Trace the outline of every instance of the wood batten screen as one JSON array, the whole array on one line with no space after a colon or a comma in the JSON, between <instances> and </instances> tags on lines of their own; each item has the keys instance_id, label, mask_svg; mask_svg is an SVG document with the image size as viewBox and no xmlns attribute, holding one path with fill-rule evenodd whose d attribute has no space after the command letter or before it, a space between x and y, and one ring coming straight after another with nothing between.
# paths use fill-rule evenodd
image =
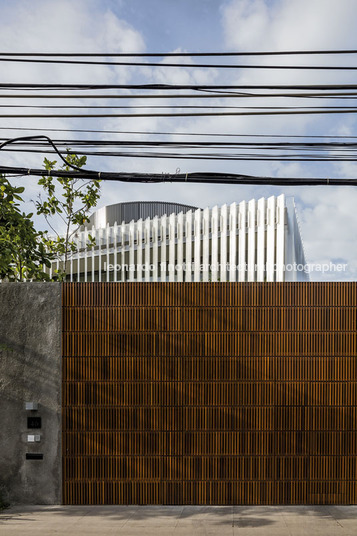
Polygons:
<instances>
[{"instance_id":1,"label":"wood batten screen","mask_svg":"<svg viewBox=\"0 0 357 536\"><path fill-rule=\"evenodd\" d=\"M77 283L63 285L63 503L71 504L357 504L357 283L128 283Z\"/></svg>"}]
</instances>

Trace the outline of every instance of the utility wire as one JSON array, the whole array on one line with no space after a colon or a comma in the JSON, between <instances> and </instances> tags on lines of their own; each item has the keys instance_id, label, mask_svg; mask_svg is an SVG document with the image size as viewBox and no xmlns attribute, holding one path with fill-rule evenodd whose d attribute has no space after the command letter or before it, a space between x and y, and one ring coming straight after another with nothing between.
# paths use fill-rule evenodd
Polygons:
<instances>
[{"instance_id":1,"label":"utility wire","mask_svg":"<svg viewBox=\"0 0 357 536\"><path fill-rule=\"evenodd\" d=\"M299 50L277 51L239 51L217 52L157 52L145 53L133 52L129 53L125 52L116 53L108 52L103 53L77 52L0 52L0 56L19 57L17 56L30 57L188 57L192 57L245 56L259 56L292 55L307 55L346 54L357 54L357 49L330 49L326 50Z\"/></svg>"},{"instance_id":2,"label":"utility wire","mask_svg":"<svg viewBox=\"0 0 357 536\"><path fill-rule=\"evenodd\" d=\"M0 89L15 89L42 90L46 89L51 90L110 90L115 89L156 91L192 90L196 91L243 90L254 90L258 89L271 90L317 90L321 91L334 90L357 90L357 84L294 84L290 85L282 84L264 84L260 85L256 84L248 84L222 85L218 84L214 85L180 84L159 84L155 83L151 84L58 84L36 83L0 83Z\"/></svg>"},{"instance_id":3,"label":"utility wire","mask_svg":"<svg viewBox=\"0 0 357 536\"><path fill-rule=\"evenodd\" d=\"M109 134L149 135L154 136L158 135L177 136L206 137L222 137L253 138L267 138L310 139L357 139L357 136L331 135L296 135L264 134L259 133L253 134L227 133L188 132L162 131L133 131L113 130L79 129L58 129L29 127L0 127L0 130L23 131L63 132L79 132L86 133Z\"/></svg>"},{"instance_id":4,"label":"utility wire","mask_svg":"<svg viewBox=\"0 0 357 536\"><path fill-rule=\"evenodd\" d=\"M94 109L171 109L175 110L178 109L214 109L255 110L315 110L322 109L326 110L330 109L347 110L354 110L357 108L350 106L335 105L331 106L299 106L295 105L291 106L252 106L206 105L118 105L65 105L28 105L0 104L0 108L46 109L85 109L89 110Z\"/></svg>"},{"instance_id":5,"label":"utility wire","mask_svg":"<svg viewBox=\"0 0 357 536\"><path fill-rule=\"evenodd\" d=\"M125 99L132 100L139 99L143 100L148 99L214 99L233 98L231 99L244 98L306 98L319 99L323 98L336 99L353 99L357 97L357 92L342 92L338 93L334 92L328 93L262 93L232 92L207 92L203 94L192 93L190 94L129 94L94 94L96 95L80 94L34 94L0 94L0 98L11 99L71 99L75 100L80 99L103 99L110 100Z\"/></svg>"},{"instance_id":6,"label":"utility wire","mask_svg":"<svg viewBox=\"0 0 357 536\"><path fill-rule=\"evenodd\" d=\"M237 112L199 112L195 113L191 112L167 113L123 113L79 114L0 114L0 118L8 119L29 118L71 118L75 119L94 118L132 118L136 119L141 118L151 118L164 117L168 118L183 117L209 117L214 116L218 117L233 116L262 116L285 115L299 115L344 114L353 114L357 113L357 108L342 109L300 110L296 110L292 109L284 110L251 111Z\"/></svg>"},{"instance_id":7,"label":"utility wire","mask_svg":"<svg viewBox=\"0 0 357 536\"><path fill-rule=\"evenodd\" d=\"M237 141L233 142L227 141L168 141L164 140L148 141L142 140L138 141L132 140L102 140L80 139L54 139L53 142L57 148L60 146L90 146L109 147L114 146L145 147L206 148L218 147L227 148L254 147L273 149L316 149L323 150L351 148L357 149L357 142L264 142L247 142ZM25 137L23 143L17 141L15 146L25 145L25 147L34 145L43 147L49 144L41 141L41 137L31 137ZM0 142L7 141L7 138L0 138Z\"/></svg>"},{"instance_id":8,"label":"utility wire","mask_svg":"<svg viewBox=\"0 0 357 536\"><path fill-rule=\"evenodd\" d=\"M202 160L229 161L267 161L290 162L340 162L344 161L357 162L357 155L353 156L345 155L322 155L318 156L306 155L299 155L295 156L282 154L278 155L250 154L216 154L212 153L208 154L192 153L159 153L155 152L149 153L142 152L106 151L86 151L76 150L75 153L80 156L84 155L86 156L122 158L149 159ZM44 154L53 152L47 149L34 149L26 151L14 148L9 150L11 152L16 152L39 153Z\"/></svg>"},{"instance_id":9,"label":"utility wire","mask_svg":"<svg viewBox=\"0 0 357 536\"><path fill-rule=\"evenodd\" d=\"M9 145L25 141L38 141L40 138L46 140L65 163L74 170L71 174L73 178L97 180L111 180L127 182L143 182L147 183L170 182L186 182L220 184L254 184L277 185L357 185L357 179L315 178L290 178L254 177L249 175L245 175L222 173L198 172L182 174L181 173L171 174L118 173L108 172L100 172L89 170L84 170L66 161L52 140L46 136L26 136L6 140L0 144L0 150ZM0 166L0 173L15 175L26 175L64 177L68 175L68 171L58 170L49 170L25 168L6 166Z\"/></svg>"},{"instance_id":10,"label":"utility wire","mask_svg":"<svg viewBox=\"0 0 357 536\"><path fill-rule=\"evenodd\" d=\"M327 110L331 109L336 110L356 110L356 108L351 106L334 105L332 106L299 106L295 105L291 106L252 106L206 105L118 105L64 105L30 105L0 104L0 108L6 108L43 109L88 109L86 110L98 109L171 109L175 110L180 109L210 109L214 110L218 109L249 110L320 110L318 109Z\"/></svg>"},{"instance_id":11,"label":"utility wire","mask_svg":"<svg viewBox=\"0 0 357 536\"><path fill-rule=\"evenodd\" d=\"M268 176L264 177L236 174L205 172L182 173L172 174L156 174L113 172L99 172L75 171L71 173L72 178L85 179L95 179L113 181L119 181L129 183L161 183L165 182L176 183L230 184L244 184L290 186L319 186L323 185L334 186L357 186L357 179L353 178L322 178L290 177L280 178ZM64 177L68 176L68 171L56 170L46 170L42 169L5 166L0 166L0 173L22 175Z\"/></svg>"},{"instance_id":12,"label":"utility wire","mask_svg":"<svg viewBox=\"0 0 357 536\"><path fill-rule=\"evenodd\" d=\"M120 62L116 61L72 60L44 59L37 58L0 57L0 62L23 63L35 63L75 65L95 65L112 66L135 67L149 67L172 68L197 68L202 69L206 68L215 69L247 69L270 70L324 70L352 71L357 70L357 66L353 65L352 66L310 65L276 65L254 64L206 64L202 63L196 64L192 63L146 62Z\"/></svg>"},{"instance_id":13,"label":"utility wire","mask_svg":"<svg viewBox=\"0 0 357 536\"><path fill-rule=\"evenodd\" d=\"M48 137L44 135L40 135L38 136L26 136L15 138L9 139L5 141L0 144L0 150L3 150L4 147L13 143L24 141L29 140L27 141L32 141L40 139L45 139L53 148L55 152L67 166L77 171L81 171L81 168L78 167L68 162L62 155L57 148L53 141ZM92 173L89 170L88 173Z\"/></svg>"}]
</instances>

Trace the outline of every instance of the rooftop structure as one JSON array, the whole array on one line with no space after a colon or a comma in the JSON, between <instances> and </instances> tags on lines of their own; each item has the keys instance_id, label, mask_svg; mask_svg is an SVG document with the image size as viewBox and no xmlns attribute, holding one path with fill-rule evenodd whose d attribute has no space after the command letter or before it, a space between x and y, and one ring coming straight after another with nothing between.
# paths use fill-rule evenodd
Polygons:
<instances>
[{"instance_id":1,"label":"rooftop structure","mask_svg":"<svg viewBox=\"0 0 357 536\"><path fill-rule=\"evenodd\" d=\"M309 280L302 268L305 264L304 252L293 199L281 195L264 198L202 209L173 203L151 202L122 203L101 208L91 218L92 228L83 228L76 236L77 252L73 254L66 267L67 280L88 282L95 281L177 281L181 282L204 281L277 281L298 281ZM89 233L95 238L96 245L90 249L86 247ZM58 267L54 262L52 271Z\"/></svg>"}]
</instances>

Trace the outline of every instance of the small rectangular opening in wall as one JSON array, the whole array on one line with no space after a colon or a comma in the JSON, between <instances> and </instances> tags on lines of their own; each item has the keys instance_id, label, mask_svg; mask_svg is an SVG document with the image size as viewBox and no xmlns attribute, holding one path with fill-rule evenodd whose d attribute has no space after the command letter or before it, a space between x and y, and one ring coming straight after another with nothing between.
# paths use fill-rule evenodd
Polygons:
<instances>
[{"instance_id":1,"label":"small rectangular opening in wall","mask_svg":"<svg viewBox=\"0 0 357 536\"><path fill-rule=\"evenodd\" d=\"M39 452L26 452L26 460L43 460L43 454Z\"/></svg>"},{"instance_id":2,"label":"small rectangular opening in wall","mask_svg":"<svg viewBox=\"0 0 357 536\"><path fill-rule=\"evenodd\" d=\"M42 425L41 417L27 417L27 428L30 429L40 429Z\"/></svg>"},{"instance_id":3,"label":"small rectangular opening in wall","mask_svg":"<svg viewBox=\"0 0 357 536\"><path fill-rule=\"evenodd\" d=\"M41 453L26 453L26 459L31 460L42 460L43 458L43 454Z\"/></svg>"}]
</instances>

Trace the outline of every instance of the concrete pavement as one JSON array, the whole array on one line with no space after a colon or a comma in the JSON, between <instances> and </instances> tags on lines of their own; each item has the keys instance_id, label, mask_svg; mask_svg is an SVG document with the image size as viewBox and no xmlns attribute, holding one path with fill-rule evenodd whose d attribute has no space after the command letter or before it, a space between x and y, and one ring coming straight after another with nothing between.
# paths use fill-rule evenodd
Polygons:
<instances>
[{"instance_id":1,"label":"concrete pavement","mask_svg":"<svg viewBox=\"0 0 357 536\"><path fill-rule=\"evenodd\" d=\"M277 536L355 536L357 532L357 506L218 506L214 507L206 506L16 506L0 512L0 536L44 536L55 535L59 536L110 535L188 535L198 536L202 535Z\"/></svg>"}]
</instances>

